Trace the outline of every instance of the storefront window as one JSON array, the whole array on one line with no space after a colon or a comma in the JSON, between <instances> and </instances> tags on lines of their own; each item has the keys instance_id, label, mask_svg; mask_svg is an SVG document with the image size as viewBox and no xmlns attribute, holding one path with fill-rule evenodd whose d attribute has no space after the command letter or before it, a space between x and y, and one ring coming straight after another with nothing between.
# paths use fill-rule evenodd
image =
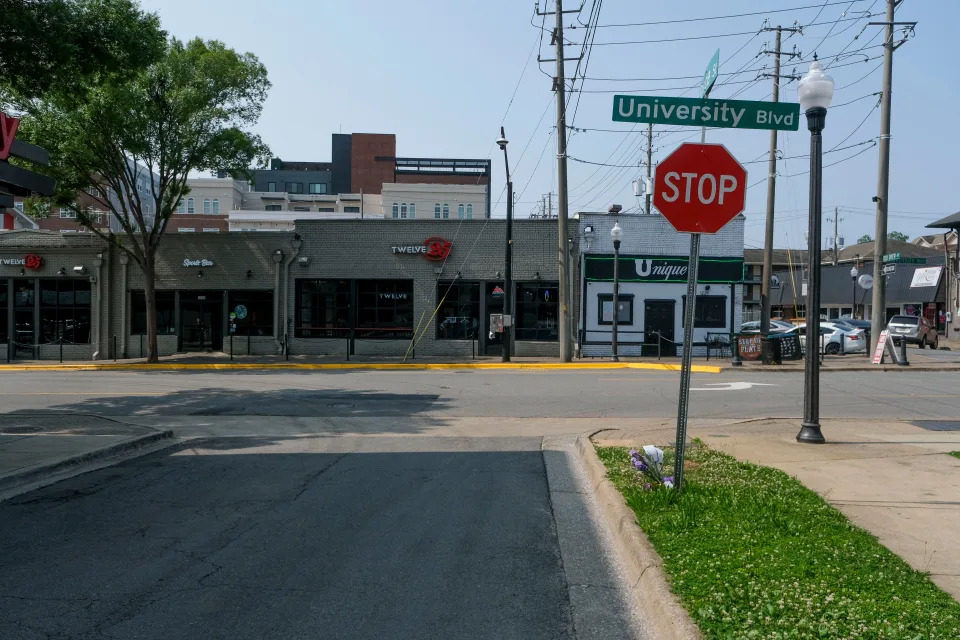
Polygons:
<instances>
[{"instance_id":1,"label":"storefront window","mask_svg":"<svg viewBox=\"0 0 960 640\"><path fill-rule=\"evenodd\" d=\"M542 341L558 341L558 282L535 282L533 283L519 283L516 288L516 327L515 334L517 340Z\"/></svg>"},{"instance_id":2,"label":"storefront window","mask_svg":"<svg viewBox=\"0 0 960 640\"><path fill-rule=\"evenodd\" d=\"M439 309L436 318L436 339L471 339L475 337L479 322L479 310L480 288L479 282L462 282L439 281L437 285L437 304Z\"/></svg>"},{"instance_id":3,"label":"storefront window","mask_svg":"<svg viewBox=\"0 0 960 640\"><path fill-rule=\"evenodd\" d=\"M89 280L69 279L40 279L40 343L55 343L62 339L65 344L82 344L89 343L90 333L91 291Z\"/></svg>"},{"instance_id":4,"label":"storefront window","mask_svg":"<svg viewBox=\"0 0 960 640\"><path fill-rule=\"evenodd\" d=\"M172 335L176 334L175 315L175 291L155 291L157 316L157 335ZM147 321L145 292L140 290L130 292L131 299L130 334L134 335L147 334Z\"/></svg>"},{"instance_id":5,"label":"storefront window","mask_svg":"<svg viewBox=\"0 0 960 640\"><path fill-rule=\"evenodd\" d=\"M694 328L726 328L726 296L697 296L694 314ZM685 310L681 317L681 326L683 326L685 315ZM686 296L683 296L683 304L685 309L686 300Z\"/></svg>"},{"instance_id":6,"label":"storefront window","mask_svg":"<svg viewBox=\"0 0 960 640\"><path fill-rule=\"evenodd\" d=\"M295 337L344 337L350 326L350 292L351 288L349 280L297 280L296 288L297 292L295 331Z\"/></svg>"},{"instance_id":7,"label":"storefront window","mask_svg":"<svg viewBox=\"0 0 960 640\"><path fill-rule=\"evenodd\" d=\"M235 326L234 334L238 336L268 336L273 334L273 291L269 290L259 291L239 290L228 292L230 319L230 324Z\"/></svg>"},{"instance_id":8,"label":"storefront window","mask_svg":"<svg viewBox=\"0 0 960 640\"><path fill-rule=\"evenodd\" d=\"M413 280L357 280L357 297L356 338L411 338L413 331Z\"/></svg>"},{"instance_id":9,"label":"storefront window","mask_svg":"<svg viewBox=\"0 0 960 640\"><path fill-rule=\"evenodd\" d=\"M634 296L630 294L618 294L618 325L633 325L633 306ZM599 308L599 314L598 323L601 325L613 325L613 294L598 294Z\"/></svg>"}]
</instances>

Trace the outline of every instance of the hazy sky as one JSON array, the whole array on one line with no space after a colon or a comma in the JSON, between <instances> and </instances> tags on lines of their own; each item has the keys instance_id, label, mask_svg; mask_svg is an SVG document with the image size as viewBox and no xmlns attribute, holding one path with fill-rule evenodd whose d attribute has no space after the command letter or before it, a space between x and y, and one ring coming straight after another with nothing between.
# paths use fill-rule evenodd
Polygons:
<instances>
[{"instance_id":1,"label":"hazy sky","mask_svg":"<svg viewBox=\"0 0 960 640\"><path fill-rule=\"evenodd\" d=\"M551 87L554 63L537 64L537 57L554 58L549 32L543 38L532 0L488 0L484 2L348 0L142 0L146 9L158 12L166 29L177 38L204 37L259 56L274 83L257 129L279 158L329 162L331 132L395 132L398 156L494 158L494 216L505 215L503 157L493 144L501 124L506 126L519 218L537 210L542 195L556 190L555 109ZM803 0L651 2L604 0L584 80L576 80L567 124L588 131L570 133L568 155L585 161L627 166L607 167L569 161L570 210L604 210L612 203L637 207L630 181L645 173L646 126L611 122L613 92L641 95L696 95L695 83L715 50L720 48L721 76L712 97L769 100L773 80L757 76L772 71L772 56L758 53L773 47L774 33L758 33L762 26L805 24L803 34L784 39L783 50L801 52L800 62L783 57L784 73L805 72L816 49L838 86L824 133L824 149L841 148L824 156L824 217L839 206L840 232L851 245L864 233L874 234L874 206L870 199L876 192L880 111L875 93L881 91L882 29L865 22L883 20L885 0ZM918 21L915 35L894 54L889 228L918 236L926 223L959 210L956 115L960 94L954 45L960 5L956 0L904 0L896 19ZM808 195L809 135L803 122L800 131L782 134L778 147L786 159L778 163L776 246L803 246ZM707 141L725 143L749 172L746 246L762 246L769 132L709 130ZM654 164L684 140L696 140L700 130L654 127ZM565 40L580 44L586 30L568 13ZM781 101L796 101L796 81L782 83ZM723 19L716 17L761 11L772 13ZM585 2L581 20L587 22L592 0ZM568 46L566 56L578 56L582 46ZM578 62L567 62L567 75L572 78ZM824 221L824 236L832 235L832 222ZM579 5L568 0L565 10Z\"/></svg>"}]
</instances>

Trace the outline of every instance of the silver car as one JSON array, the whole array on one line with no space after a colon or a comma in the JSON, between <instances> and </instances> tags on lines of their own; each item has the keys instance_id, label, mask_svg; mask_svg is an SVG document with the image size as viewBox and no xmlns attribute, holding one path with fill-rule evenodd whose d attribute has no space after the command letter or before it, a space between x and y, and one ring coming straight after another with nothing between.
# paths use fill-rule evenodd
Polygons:
<instances>
[{"instance_id":1,"label":"silver car","mask_svg":"<svg viewBox=\"0 0 960 640\"><path fill-rule=\"evenodd\" d=\"M909 344L917 344L921 349L928 345L933 349L938 349L939 335L927 318L920 316L897 315L892 317L887 326L888 334L893 338L895 343L899 345L899 340L905 340Z\"/></svg>"}]
</instances>

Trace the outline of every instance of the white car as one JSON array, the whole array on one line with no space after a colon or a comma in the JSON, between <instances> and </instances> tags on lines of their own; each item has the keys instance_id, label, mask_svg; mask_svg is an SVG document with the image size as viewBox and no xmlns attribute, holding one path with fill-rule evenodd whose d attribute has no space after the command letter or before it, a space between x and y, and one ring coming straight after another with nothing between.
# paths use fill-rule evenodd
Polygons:
<instances>
[{"instance_id":1,"label":"white car","mask_svg":"<svg viewBox=\"0 0 960 640\"><path fill-rule=\"evenodd\" d=\"M865 353L868 349L866 337L862 329L848 329L831 321L820 321L821 347L822 351L829 355L835 355L843 353ZM798 327L802 347L805 349L806 325L801 323Z\"/></svg>"}]
</instances>

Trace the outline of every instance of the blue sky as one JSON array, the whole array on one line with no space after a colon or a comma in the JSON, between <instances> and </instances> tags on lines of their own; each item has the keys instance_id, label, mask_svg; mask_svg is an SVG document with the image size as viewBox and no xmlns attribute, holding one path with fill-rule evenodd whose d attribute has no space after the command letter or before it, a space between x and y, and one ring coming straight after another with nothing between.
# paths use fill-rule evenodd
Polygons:
<instances>
[{"instance_id":1,"label":"blue sky","mask_svg":"<svg viewBox=\"0 0 960 640\"><path fill-rule=\"evenodd\" d=\"M331 132L395 132L399 156L494 158L494 216L505 216L503 157L493 144L501 124L506 126L519 218L537 210L542 195L556 190L555 110L551 90L553 63L537 64L537 54L553 59L548 32L543 39L532 1L494 0L474 3L433 0L392 1L266 0L143 0L144 7L159 14L165 28L175 37L217 39L238 50L254 52L267 67L273 86L257 129L279 158L329 161ZM784 39L784 51L800 50L804 62L783 61L785 73L806 71L814 49L831 65L837 88L834 105L828 116L823 149L851 147L824 155L824 188L825 218L839 206L840 232L850 245L865 232L873 235L878 153L872 142L879 136L880 112L873 94L881 90L881 27L865 26L867 20L883 21L884 0L825 0L804 0L649 2L606 0L601 3L599 25L632 24L598 28L583 82L577 80L569 112L571 126L588 130L570 133L568 155L585 161L627 166L605 167L569 161L570 210L604 210L612 203L636 207L630 181L644 173L646 141L627 124L611 122L613 93L587 93L612 90L635 95L694 95L693 79L647 80L701 75L713 51L720 48L721 73L747 71L721 77L712 97L768 100L773 81L756 75L771 70L773 57L757 53L773 46L773 33L758 33L767 17L769 26L808 25L803 34ZM896 19L918 21L916 35L894 54L889 228L918 236L926 223L958 210L955 112L960 96L953 45L960 4L954 0L904 0ZM805 245L809 135L804 128L782 135L778 146L786 160L778 163L775 245L797 247ZM766 162L746 164L752 188L748 191L746 246L763 246ZM743 164L767 158L768 132L710 130L707 141L724 143ZM698 130L654 129L654 163L684 140L697 140ZM769 14L654 25L645 23L777 10L792 10ZM796 82L782 84L781 101L796 101ZM585 28L565 30L568 42L581 43ZM836 60L828 56L863 48L863 53ZM675 41L621 45L604 43L674 39ZM586 2L581 20L586 22L592 0ZM581 46L570 46L566 55L579 55ZM577 16L570 14L563 24L576 25ZM832 222L824 221L825 236L832 233ZM567 62L569 76L578 63ZM868 19L864 11L881 14ZM579 5L569 0L565 10Z\"/></svg>"}]
</instances>

